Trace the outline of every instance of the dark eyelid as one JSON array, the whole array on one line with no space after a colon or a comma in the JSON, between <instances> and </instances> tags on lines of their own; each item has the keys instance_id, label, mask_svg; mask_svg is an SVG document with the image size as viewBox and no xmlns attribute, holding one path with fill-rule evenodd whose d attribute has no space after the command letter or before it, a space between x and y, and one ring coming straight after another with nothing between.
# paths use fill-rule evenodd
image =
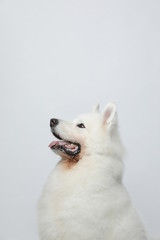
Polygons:
<instances>
[{"instance_id":1,"label":"dark eyelid","mask_svg":"<svg viewBox=\"0 0 160 240\"><path fill-rule=\"evenodd\" d=\"M78 124L77 123L77 127L81 128L85 128L85 125L82 123Z\"/></svg>"}]
</instances>

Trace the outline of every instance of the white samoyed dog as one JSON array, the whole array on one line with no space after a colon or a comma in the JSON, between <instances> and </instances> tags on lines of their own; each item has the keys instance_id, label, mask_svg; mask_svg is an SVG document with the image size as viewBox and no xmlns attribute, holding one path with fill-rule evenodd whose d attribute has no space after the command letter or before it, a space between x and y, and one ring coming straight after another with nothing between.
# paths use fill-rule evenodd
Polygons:
<instances>
[{"instance_id":1,"label":"white samoyed dog","mask_svg":"<svg viewBox=\"0 0 160 240\"><path fill-rule=\"evenodd\" d=\"M124 152L118 130L116 105L113 103L109 103L101 114L99 111L99 105L95 106L91 113L81 115L72 122L56 119L54 118L50 120L50 125L53 135L60 141L53 141L49 146L55 153L61 156L61 159L54 170L50 175L46 184L39 202L38 213L40 238L43 240L148 240L148 239L141 221L132 205L131 201L126 189L123 184L122 180L123 170L123 162L122 160Z\"/></svg>"}]
</instances>

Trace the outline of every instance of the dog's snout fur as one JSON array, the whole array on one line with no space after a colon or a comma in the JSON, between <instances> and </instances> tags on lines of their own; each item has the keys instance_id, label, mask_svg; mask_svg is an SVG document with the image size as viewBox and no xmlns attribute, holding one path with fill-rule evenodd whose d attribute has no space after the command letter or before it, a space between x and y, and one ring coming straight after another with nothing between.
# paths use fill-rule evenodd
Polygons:
<instances>
[{"instance_id":1,"label":"dog's snout fur","mask_svg":"<svg viewBox=\"0 0 160 240\"><path fill-rule=\"evenodd\" d=\"M58 119L54 118L53 117L50 121L50 127L54 127L58 125L59 121Z\"/></svg>"}]
</instances>

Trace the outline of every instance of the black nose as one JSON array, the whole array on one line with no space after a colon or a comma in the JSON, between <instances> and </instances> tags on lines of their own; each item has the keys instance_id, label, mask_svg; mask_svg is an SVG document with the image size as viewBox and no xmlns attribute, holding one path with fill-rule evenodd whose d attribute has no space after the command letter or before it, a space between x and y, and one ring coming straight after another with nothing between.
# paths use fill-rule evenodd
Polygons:
<instances>
[{"instance_id":1,"label":"black nose","mask_svg":"<svg viewBox=\"0 0 160 240\"><path fill-rule=\"evenodd\" d=\"M52 118L50 121L50 127L56 127L54 126L58 125L59 122L58 119Z\"/></svg>"}]
</instances>

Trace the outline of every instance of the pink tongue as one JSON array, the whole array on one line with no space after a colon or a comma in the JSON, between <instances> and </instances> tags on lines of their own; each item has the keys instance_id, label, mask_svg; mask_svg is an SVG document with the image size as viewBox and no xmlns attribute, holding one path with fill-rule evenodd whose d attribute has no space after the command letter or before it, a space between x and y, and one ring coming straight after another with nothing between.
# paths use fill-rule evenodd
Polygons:
<instances>
[{"instance_id":1,"label":"pink tongue","mask_svg":"<svg viewBox=\"0 0 160 240\"><path fill-rule=\"evenodd\" d=\"M64 141L52 141L49 145L48 147L52 148L54 146L63 145L67 143Z\"/></svg>"}]
</instances>

